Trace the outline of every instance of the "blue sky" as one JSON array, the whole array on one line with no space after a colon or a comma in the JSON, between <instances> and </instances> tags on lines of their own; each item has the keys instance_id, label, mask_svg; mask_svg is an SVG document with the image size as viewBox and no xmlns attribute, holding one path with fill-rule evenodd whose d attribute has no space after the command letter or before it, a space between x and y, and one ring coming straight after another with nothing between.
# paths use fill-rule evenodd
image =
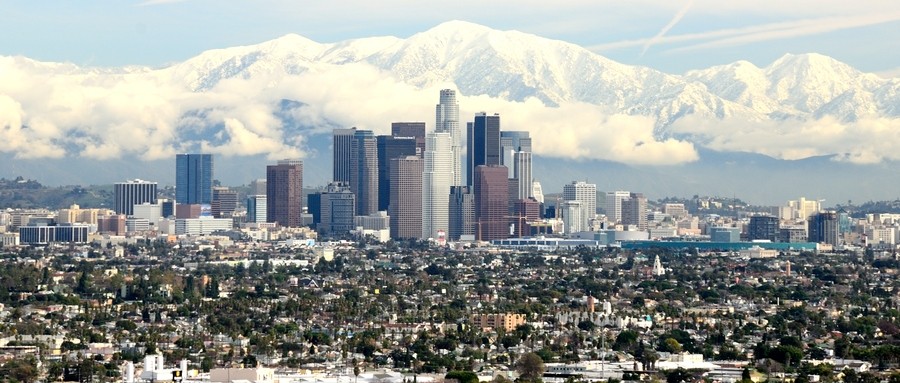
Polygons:
<instances>
[{"instance_id":1,"label":"blue sky","mask_svg":"<svg viewBox=\"0 0 900 383\"><path fill-rule=\"evenodd\" d=\"M628 1L584 0L553 2L531 0L482 2L466 0L437 2L386 0L374 2L356 0L311 2L283 0L234 1L214 0L122 0L58 2L0 0L0 55L22 55L44 61L62 61L89 66L147 65L156 67L183 60L209 49L258 43L293 32L323 43L353 38L386 35L406 37L449 20L466 20L497 29L513 29L579 44L612 59L629 64L645 65L673 73L746 59L762 67L786 53L817 52L832 56L864 71L900 75L900 0L877 0L850 2L843 0L760 0L745 2L713 0L632 0Z\"/></svg>"}]
</instances>

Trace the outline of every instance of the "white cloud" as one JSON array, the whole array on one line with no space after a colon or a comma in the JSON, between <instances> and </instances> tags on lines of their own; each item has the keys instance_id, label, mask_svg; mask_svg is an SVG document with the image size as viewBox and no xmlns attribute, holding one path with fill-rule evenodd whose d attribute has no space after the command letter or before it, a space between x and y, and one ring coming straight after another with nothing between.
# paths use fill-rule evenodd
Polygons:
<instances>
[{"instance_id":1,"label":"white cloud","mask_svg":"<svg viewBox=\"0 0 900 383\"><path fill-rule=\"evenodd\" d=\"M896 78L900 78L900 67L898 67L891 69L882 71L875 73L877 75L883 78L889 79Z\"/></svg>"},{"instance_id":2,"label":"white cloud","mask_svg":"<svg viewBox=\"0 0 900 383\"><path fill-rule=\"evenodd\" d=\"M829 117L808 121L775 121L753 122L735 119L720 121L703 120L693 117L687 117L672 124L672 134L690 136L692 140L712 149L722 151L740 151L764 154L779 159L794 160L817 156L836 154L835 160L863 164L872 164L887 160L900 160L900 153L896 149L900 144L900 119L878 118L865 118L849 123L842 122Z\"/></svg>"},{"instance_id":3,"label":"white cloud","mask_svg":"<svg viewBox=\"0 0 900 383\"><path fill-rule=\"evenodd\" d=\"M432 128L434 105L441 85L422 89L403 83L367 64L317 65L300 75L284 76L279 71L223 80L207 92L192 92L167 70L140 71L130 74L109 74L75 70L49 75L30 69L21 71L14 60L0 58L0 121L2 125L0 151L11 152L21 157L83 156L100 159L131 157L150 159L170 158L177 151L201 149L213 153L238 156L265 154L271 159L304 157L307 137L312 134L326 134L333 124L371 129L380 134L388 133L392 121L424 121ZM533 133L537 153L550 156L583 159L601 159L642 164L675 164L697 160L697 154L692 144L676 140L658 140L653 137L654 120L646 117L604 113L600 107L585 103L564 103L557 108L544 106L537 98L515 103L490 96L460 96L461 119L466 122L478 111L500 112L504 129L528 130ZM304 125L319 126L319 130L296 131L284 126L274 113L281 99L300 100L309 106L294 111L293 117ZM23 86L28 83L45 85L33 87Z\"/></svg>"}]
</instances>

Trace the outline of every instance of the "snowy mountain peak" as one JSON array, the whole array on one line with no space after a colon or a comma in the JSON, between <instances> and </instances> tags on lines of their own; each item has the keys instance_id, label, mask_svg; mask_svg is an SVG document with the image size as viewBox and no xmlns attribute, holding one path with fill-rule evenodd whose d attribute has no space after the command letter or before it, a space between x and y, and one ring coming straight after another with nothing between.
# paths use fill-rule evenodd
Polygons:
<instances>
[{"instance_id":1,"label":"snowy mountain peak","mask_svg":"<svg viewBox=\"0 0 900 383\"><path fill-rule=\"evenodd\" d=\"M458 20L449 20L418 34L432 37L441 36L476 36L498 31L482 25L466 21Z\"/></svg>"}]
</instances>

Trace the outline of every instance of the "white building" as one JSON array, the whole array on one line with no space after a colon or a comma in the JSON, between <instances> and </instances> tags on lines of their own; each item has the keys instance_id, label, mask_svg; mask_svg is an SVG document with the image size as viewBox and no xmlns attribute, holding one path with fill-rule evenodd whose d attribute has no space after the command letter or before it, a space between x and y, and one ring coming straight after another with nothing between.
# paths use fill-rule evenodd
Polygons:
<instances>
[{"instance_id":1,"label":"white building","mask_svg":"<svg viewBox=\"0 0 900 383\"><path fill-rule=\"evenodd\" d=\"M439 232L447 234L449 227L449 204L450 186L456 176L453 171L454 164L451 149L451 134L438 132L426 134L426 147L424 157L424 165L422 195L422 238L439 238Z\"/></svg>"},{"instance_id":2,"label":"white building","mask_svg":"<svg viewBox=\"0 0 900 383\"><path fill-rule=\"evenodd\" d=\"M612 224L622 221L622 202L630 198L630 191L611 191L606 193L605 204L606 208L605 208L608 221Z\"/></svg>"},{"instance_id":3,"label":"white building","mask_svg":"<svg viewBox=\"0 0 900 383\"><path fill-rule=\"evenodd\" d=\"M238 382L261 383L275 383L275 373L273 369L269 368L261 368L215 368L210 370L209 379L209 383L231 383Z\"/></svg>"},{"instance_id":4,"label":"white building","mask_svg":"<svg viewBox=\"0 0 900 383\"><path fill-rule=\"evenodd\" d=\"M583 181L574 181L571 183L563 186L563 199L566 201L580 201L583 212L583 222L581 226L582 229L589 227L589 221L596 216L597 198L597 189L595 184L590 184ZM567 232L575 232L568 230L567 227Z\"/></svg>"},{"instance_id":5,"label":"white building","mask_svg":"<svg viewBox=\"0 0 900 383\"><path fill-rule=\"evenodd\" d=\"M383 243L390 240L390 216L384 211L378 211L380 212L365 216L358 216L354 217L355 225L355 231L357 235L364 237L370 236L377 241Z\"/></svg>"},{"instance_id":6,"label":"white building","mask_svg":"<svg viewBox=\"0 0 900 383\"><path fill-rule=\"evenodd\" d=\"M2 233L0 236L0 247L10 247L19 245L19 233Z\"/></svg>"},{"instance_id":7,"label":"white building","mask_svg":"<svg viewBox=\"0 0 900 383\"><path fill-rule=\"evenodd\" d=\"M570 201L562 201L559 209L564 226L564 233L575 233L585 231L587 227L585 223L585 210L581 201L575 200Z\"/></svg>"},{"instance_id":8,"label":"white building","mask_svg":"<svg viewBox=\"0 0 900 383\"><path fill-rule=\"evenodd\" d=\"M233 220L229 218L223 218L223 219L208 217L200 217L202 218L178 219L175 220L175 233L178 235L190 235L192 236L207 235L217 231L231 230L233 225Z\"/></svg>"},{"instance_id":9,"label":"white building","mask_svg":"<svg viewBox=\"0 0 900 383\"><path fill-rule=\"evenodd\" d=\"M532 195L534 199L542 204L544 203L544 196L541 183L538 181L533 181L532 186Z\"/></svg>"},{"instance_id":10,"label":"white building","mask_svg":"<svg viewBox=\"0 0 900 383\"><path fill-rule=\"evenodd\" d=\"M267 222L267 195L250 195L247 199L247 221L254 223L263 223Z\"/></svg>"},{"instance_id":11,"label":"white building","mask_svg":"<svg viewBox=\"0 0 900 383\"><path fill-rule=\"evenodd\" d=\"M162 211L162 206L158 203L154 204L148 203L143 203L138 205L134 205L132 217L137 218L141 218L147 220L150 224L155 226L161 217Z\"/></svg>"},{"instance_id":12,"label":"white building","mask_svg":"<svg viewBox=\"0 0 900 383\"><path fill-rule=\"evenodd\" d=\"M459 106L456 98L456 94L455 90L449 89L444 89L440 91L439 104L436 105L436 118L435 133L450 133L450 144L452 176L451 181L451 186L464 186L461 179L462 173L461 157L462 153L463 139L459 122Z\"/></svg>"},{"instance_id":13,"label":"white building","mask_svg":"<svg viewBox=\"0 0 900 383\"><path fill-rule=\"evenodd\" d=\"M787 207L791 208L793 215L792 219L803 220L807 220L812 215L821 211L821 202L818 200L808 200L803 197L801 197L797 200L788 201Z\"/></svg>"}]
</instances>

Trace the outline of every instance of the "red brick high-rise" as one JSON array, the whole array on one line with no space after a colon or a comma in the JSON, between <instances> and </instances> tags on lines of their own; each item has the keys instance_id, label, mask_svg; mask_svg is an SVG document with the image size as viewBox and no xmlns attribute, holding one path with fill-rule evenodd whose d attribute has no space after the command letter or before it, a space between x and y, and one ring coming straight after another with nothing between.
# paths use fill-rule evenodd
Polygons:
<instances>
[{"instance_id":1,"label":"red brick high-rise","mask_svg":"<svg viewBox=\"0 0 900 383\"><path fill-rule=\"evenodd\" d=\"M475 215L476 226L475 231L476 239L484 241L499 239L504 239L509 237L508 215L509 211L509 193L508 168L501 165L480 165L475 167L474 176Z\"/></svg>"},{"instance_id":2,"label":"red brick high-rise","mask_svg":"<svg viewBox=\"0 0 900 383\"><path fill-rule=\"evenodd\" d=\"M275 165L267 165L267 222L275 222L284 227L302 227L303 181L303 174L302 161L296 160L284 160Z\"/></svg>"}]
</instances>

